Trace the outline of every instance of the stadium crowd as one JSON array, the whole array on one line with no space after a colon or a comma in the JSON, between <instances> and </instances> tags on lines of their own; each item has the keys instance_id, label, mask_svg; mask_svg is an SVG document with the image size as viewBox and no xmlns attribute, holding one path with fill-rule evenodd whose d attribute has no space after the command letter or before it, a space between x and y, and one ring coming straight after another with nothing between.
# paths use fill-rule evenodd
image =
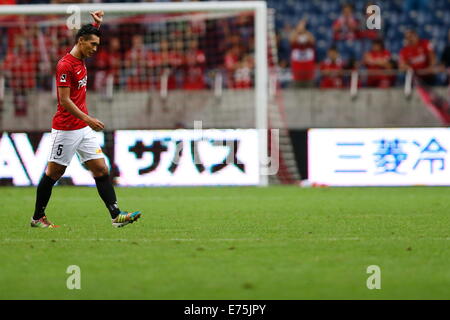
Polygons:
<instances>
[{"instance_id":1,"label":"stadium crowd","mask_svg":"<svg viewBox=\"0 0 450 320\"><path fill-rule=\"evenodd\" d=\"M290 67L291 73L290 77L294 85L302 87L317 85L321 88L342 88L348 86L351 71L358 70L364 76L359 78L358 86L385 88L403 84L404 71L411 70L428 85L443 85L449 82L446 70L450 64L449 57L450 29L448 33L447 45L440 55L435 51L431 40L421 36L422 29L402 26L397 26L404 30L395 41L402 44L396 52L388 49L385 44L383 30L371 30L366 27L367 16L357 15L354 10L354 6L350 4L343 4L341 12L329 27L331 38L323 58L318 57L314 30L307 30L308 18L300 20L297 24L292 27L288 24L284 24L282 32L279 32L280 64L285 67ZM410 10L406 4L411 1L406 1L404 10ZM372 4L367 2L366 6Z\"/></svg>"},{"instance_id":2,"label":"stadium crowd","mask_svg":"<svg viewBox=\"0 0 450 320\"><path fill-rule=\"evenodd\" d=\"M196 19L181 22L170 18L162 24L161 20L142 17L120 20L102 27L105 36L96 58L88 60L88 69L93 80L88 85L95 90L104 90L110 80L116 87L128 90L175 89L197 90L214 87L218 73L222 76L224 87L239 89L251 88L253 84L254 52L253 16L245 13L235 17L208 20ZM310 26L309 15L297 16L287 22L280 19L277 11L276 37L277 59L270 57L272 68L277 60L279 80L282 86L333 88L349 87L351 71L358 70L361 75L358 86L385 88L401 85L405 70L410 69L428 85L444 85L448 83L447 71L450 66L450 32L445 49L436 52L431 41L423 37L421 28L411 29L407 28L397 35L398 50L389 50L385 44L385 30L368 30L365 24L367 16L357 13L353 5L344 3L335 13L336 17L330 25L326 25L329 42L315 39L319 30ZM73 32L66 27L57 17L46 16L44 21L31 16L0 16L0 73L6 76L6 84L13 90L17 116L26 108L26 92L33 89L52 90L55 63L73 46ZM427 10L427 0L404 1L403 11L418 10ZM68 3L74 1L46 1L0 0L0 4L53 3ZM269 0L269 7L276 4ZM114 1L92 1L96 3Z\"/></svg>"}]
</instances>

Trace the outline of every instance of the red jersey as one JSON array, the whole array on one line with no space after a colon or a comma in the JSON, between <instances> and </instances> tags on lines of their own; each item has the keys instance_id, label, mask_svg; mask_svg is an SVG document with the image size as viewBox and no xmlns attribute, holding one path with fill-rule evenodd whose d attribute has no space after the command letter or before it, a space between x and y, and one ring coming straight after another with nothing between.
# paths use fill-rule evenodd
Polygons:
<instances>
[{"instance_id":1,"label":"red jersey","mask_svg":"<svg viewBox=\"0 0 450 320\"><path fill-rule=\"evenodd\" d=\"M227 72L227 78L226 82L228 87L234 87L234 78L233 80L235 70L236 70L239 64L239 55L235 53L231 50L229 50L226 54L224 58L224 65Z\"/></svg>"},{"instance_id":2,"label":"red jersey","mask_svg":"<svg viewBox=\"0 0 450 320\"><path fill-rule=\"evenodd\" d=\"M354 17L348 17L340 16L333 24L333 29L338 28L339 28L339 30L335 30L334 33L334 39L337 40L352 40L356 38L357 38L358 32L357 32L360 24L358 20Z\"/></svg>"},{"instance_id":3,"label":"red jersey","mask_svg":"<svg viewBox=\"0 0 450 320\"><path fill-rule=\"evenodd\" d=\"M315 72L315 49L313 44L302 44L293 42L291 45L291 70L295 81L313 80Z\"/></svg>"},{"instance_id":4,"label":"red jersey","mask_svg":"<svg viewBox=\"0 0 450 320\"><path fill-rule=\"evenodd\" d=\"M371 51L367 52L367 56L369 59L369 61L366 61L366 66L368 70L386 70L386 68L378 65L376 63L384 62L390 60L391 56L390 52L385 49L381 51ZM396 77L388 74L384 75L383 74L377 75L372 74L368 76L367 81L368 86L373 87L383 87L383 88L391 86Z\"/></svg>"},{"instance_id":5,"label":"red jersey","mask_svg":"<svg viewBox=\"0 0 450 320\"><path fill-rule=\"evenodd\" d=\"M56 87L70 87L70 98L79 109L86 114L88 114L86 102L87 76L87 70L84 61L75 57L68 52L58 63L56 69ZM72 115L60 104L59 95L58 96L58 102L57 111L53 119L52 128L59 130L76 130L88 126L85 122Z\"/></svg>"},{"instance_id":6,"label":"red jersey","mask_svg":"<svg viewBox=\"0 0 450 320\"><path fill-rule=\"evenodd\" d=\"M10 82L10 86L15 89L24 88L33 88L36 86L36 82L38 65L39 60L37 54L32 52L19 51L15 51L7 54L7 55L4 61L4 69L10 71L12 75Z\"/></svg>"},{"instance_id":7,"label":"red jersey","mask_svg":"<svg viewBox=\"0 0 450 320\"><path fill-rule=\"evenodd\" d=\"M224 60L225 68L230 72L234 70L239 61L239 57L238 55L231 52L229 52L225 55Z\"/></svg>"},{"instance_id":8,"label":"red jersey","mask_svg":"<svg viewBox=\"0 0 450 320\"><path fill-rule=\"evenodd\" d=\"M204 77L205 75L204 65L206 61L206 56L202 50L192 50L185 53L184 83L183 87L187 90L200 90L206 88L206 85Z\"/></svg>"},{"instance_id":9,"label":"red jersey","mask_svg":"<svg viewBox=\"0 0 450 320\"><path fill-rule=\"evenodd\" d=\"M320 84L321 89L322 88L342 88L343 86L342 77L338 75L323 75ZM322 62L320 66L320 70L325 71L338 71L343 70L343 63L341 59L339 57L337 60L333 61L331 59L327 58Z\"/></svg>"},{"instance_id":10,"label":"red jersey","mask_svg":"<svg viewBox=\"0 0 450 320\"><path fill-rule=\"evenodd\" d=\"M422 69L426 68L430 65L429 54L434 51L431 44L428 40L422 39L416 45L412 46L407 46L401 49L399 56L401 60L408 65L414 70Z\"/></svg>"},{"instance_id":11,"label":"red jersey","mask_svg":"<svg viewBox=\"0 0 450 320\"><path fill-rule=\"evenodd\" d=\"M367 53L371 61L380 62L382 62L390 59L391 57L391 55L389 51L385 49L381 51L368 51ZM370 69L374 70L375 69L377 70L384 69L384 68L375 64L371 64L369 61L368 63L366 63L367 68Z\"/></svg>"},{"instance_id":12,"label":"red jersey","mask_svg":"<svg viewBox=\"0 0 450 320\"><path fill-rule=\"evenodd\" d=\"M176 74L176 68L180 67L183 63L183 57L179 53L171 51L158 52L154 52L150 51L147 58L150 69L152 81L152 86L158 89L162 88L161 87L161 83L162 77L168 71L167 88L169 90L176 89L177 85Z\"/></svg>"},{"instance_id":13,"label":"red jersey","mask_svg":"<svg viewBox=\"0 0 450 320\"><path fill-rule=\"evenodd\" d=\"M119 77L121 66L123 60L119 51L114 52L108 51L101 49L96 55L95 66L96 70L95 79L95 83L94 87L98 90L106 85L106 80L108 75L112 75L114 80L114 85L119 85Z\"/></svg>"}]
</instances>

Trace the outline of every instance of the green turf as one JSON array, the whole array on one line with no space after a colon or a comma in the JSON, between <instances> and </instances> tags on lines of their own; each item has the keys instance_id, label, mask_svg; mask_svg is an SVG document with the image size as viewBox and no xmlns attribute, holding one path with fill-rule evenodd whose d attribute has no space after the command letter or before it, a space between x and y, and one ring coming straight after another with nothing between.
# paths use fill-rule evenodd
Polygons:
<instances>
[{"instance_id":1,"label":"green turf","mask_svg":"<svg viewBox=\"0 0 450 320\"><path fill-rule=\"evenodd\" d=\"M95 188L58 187L54 189L47 213L49 218L62 227L58 229L31 229L29 223L35 196L35 188L0 188L1 209L0 286L0 299L450 299L450 293L450 188L336 188L308 189L296 187L240 188L117 188L120 206L128 210L143 210L144 216L139 222L121 229L114 229ZM78 265L81 269L81 290L68 290L66 285L68 265ZM381 290L369 290L366 286L368 265L378 265L381 269Z\"/></svg>"}]
</instances>

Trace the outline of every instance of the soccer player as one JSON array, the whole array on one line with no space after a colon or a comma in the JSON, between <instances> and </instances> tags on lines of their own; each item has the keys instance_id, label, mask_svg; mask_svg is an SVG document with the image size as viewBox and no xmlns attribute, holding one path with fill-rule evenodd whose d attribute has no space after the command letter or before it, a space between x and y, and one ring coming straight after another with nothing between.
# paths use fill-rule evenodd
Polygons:
<instances>
[{"instance_id":1,"label":"soccer player","mask_svg":"<svg viewBox=\"0 0 450 320\"><path fill-rule=\"evenodd\" d=\"M76 34L76 43L72 50L59 60L56 70L56 82L58 90L58 102L57 111L53 118L51 138L51 149L46 170L38 186L34 214L31 220L31 227L50 228L58 227L47 219L45 212L54 184L61 178L76 152L80 160L93 174L99 194L110 213L113 227L122 227L137 220L141 215L140 211L132 212L123 212L118 207L115 193L101 149L93 131L100 131L104 129L104 124L99 120L88 115L86 99L87 72L84 59L93 55L97 50L100 43L100 33L99 28L104 16L103 11L90 12L96 23L84 25Z\"/></svg>"}]
</instances>

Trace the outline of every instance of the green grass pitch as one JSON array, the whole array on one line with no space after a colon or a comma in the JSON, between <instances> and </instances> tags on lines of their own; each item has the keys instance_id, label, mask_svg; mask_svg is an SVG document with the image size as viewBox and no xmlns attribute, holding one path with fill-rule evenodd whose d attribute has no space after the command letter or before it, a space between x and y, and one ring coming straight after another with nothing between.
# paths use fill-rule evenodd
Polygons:
<instances>
[{"instance_id":1,"label":"green grass pitch","mask_svg":"<svg viewBox=\"0 0 450 320\"><path fill-rule=\"evenodd\" d=\"M134 224L118 229L112 227L108 214L94 188L67 187L59 186L54 188L47 212L49 219L62 227L58 229L31 229L29 223L35 197L35 188L0 188L1 209L0 284L0 299L295 299L450 299L450 189L421 187L401 188L302 188L289 186L257 187L175 188L116 188L120 206L126 210L142 210L143 218ZM81 290L68 290L66 285L68 265L78 265L81 269ZM368 290L366 284L370 264L381 268L381 289Z\"/></svg>"}]
</instances>

